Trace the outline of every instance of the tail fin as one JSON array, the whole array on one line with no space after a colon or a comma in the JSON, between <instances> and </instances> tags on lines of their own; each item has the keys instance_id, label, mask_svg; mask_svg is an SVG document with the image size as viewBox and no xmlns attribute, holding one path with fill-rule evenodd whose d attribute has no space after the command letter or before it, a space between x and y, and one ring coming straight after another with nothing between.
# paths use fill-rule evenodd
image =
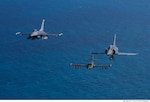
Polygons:
<instances>
[{"instance_id":1,"label":"tail fin","mask_svg":"<svg viewBox=\"0 0 150 102\"><path fill-rule=\"evenodd\" d=\"M116 45L116 35L115 33L114 38L113 45Z\"/></svg>"},{"instance_id":2,"label":"tail fin","mask_svg":"<svg viewBox=\"0 0 150 102\"><path fill-rule=\"evenodd\" d=\"M44 31L44 25L45 19L43 19L42 22L41 27L39 31Z\"/></svg>"}]
</instances>

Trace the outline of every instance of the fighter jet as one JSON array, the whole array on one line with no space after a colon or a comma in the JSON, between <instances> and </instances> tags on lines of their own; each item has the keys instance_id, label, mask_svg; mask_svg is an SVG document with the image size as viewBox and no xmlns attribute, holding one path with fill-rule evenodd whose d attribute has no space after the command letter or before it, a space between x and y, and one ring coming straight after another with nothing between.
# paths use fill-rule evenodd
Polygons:
<instances>
[{"instance_id":1,"label":"fighter jet","mask_svg":"<svg viewBox=\"0 0 150 102\"><path fill-rule=\"evenodd\" d=\"M115 53L117 55L136 55L139 53L129 53L119 52L119 50L117 46L116 45L116 33L114 36L114 40L112 45L111 45L107 48L106 48L105 52L100 53L102 52L94 52L91 54L104 54L108 55L110 60L113 60L114 58Z\"/></svg>"},{"instance_id":2,"label":"fighter jet","mask_svg":"<svg viewBox=\"0 0 150 102\"><path fill-rule=\"evenodd\" d=\"M103 68L101 69L106 69L112 66L111 64L107 65L96 65L94 64L94 60L97 60L95 59L94 59L94 55L92 55L92 61L90 63L86 64L74 64L70 63L70 66L72 66L76 68L86 67L88 69L92 69L96 67Z\"/></svg>"},{"instance_id":3,"label":"fighter jet","mask_svg":"<svg viewBox=\"0 0 150 102\"><path fill-rule=\"evenodd\" d=\"M50 35L51 36L59 37L63 35L63 33L57 34L49 34L44 31L44 25L45 19L42 20L41 28L39 30L35 29L31 32L33 33L27 33L17 32L16 35L22 35L20 36L24 35L28 35L27 39L32 39L32 40L36 39L40 39L40 38L44 40L48 39Z\"/></svg>"}]
</instances>

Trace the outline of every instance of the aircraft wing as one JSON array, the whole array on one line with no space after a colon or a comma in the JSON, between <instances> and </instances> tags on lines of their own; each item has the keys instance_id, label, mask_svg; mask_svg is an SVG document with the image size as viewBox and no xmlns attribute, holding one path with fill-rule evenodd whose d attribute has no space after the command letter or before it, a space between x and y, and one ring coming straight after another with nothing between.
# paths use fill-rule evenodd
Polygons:
<instances>
[{"instance_id":1,"label":"aircraft wing","mask_svg":"<svg viewBox=\"0 0 150 102\"><path fill-rule=\"evenodd\" d=\"M139 53L129 53L119 52L118 55L137 55Z\"/></svg>"},{"instance_id":2,"label":"aircraft wing","mask_svg":"<svg viewBox=\"0 0 150 102\"><path fill-rule=\"evenodd\" d=\"M17 32L16 35L21 35L19 36L26 35L30 35L30 33L29 33Z\"/></svg>"},{"instance_id":3,"label":"aircraft wing","mask_svg":"<svg viewBox=\"0 0 150 102\"><path fill-rule=\"evenodd\" d=\"M100 67L98 68L106 69L112 66L112 64L108 64L110 65L95 65L95 67Z\"/></svg>"},{"instance_id":4,"label":"aircraft wing","mask_svg":"<svg viewBox=\"0 0 150 102\"><path fill-rule=\"evenodd\" d=\"M61 34L46 34L49 36L54 36L59 37L63 35L63 33L59 33Z\"/></svg>"},{"instance_id":5,"label":"aircraft wing","mask_svg":"<svg viewBox=\"0 0 150 102\"><path fill-rule=\"evenodd\" d=\"M106 54L103 52L92 52L92 54Z\"/></svg>"},{"instance_id":6,"label":"aircraft wing","mask_svg":"<svg viewBox=\"0 0 150 102\"><path fill-rule=\"evenodd\" d=\"M71 62L70 66L72 66L76 68L85 67L87 66L84 64L72 64Z\"/></svg>"}]
</instances>

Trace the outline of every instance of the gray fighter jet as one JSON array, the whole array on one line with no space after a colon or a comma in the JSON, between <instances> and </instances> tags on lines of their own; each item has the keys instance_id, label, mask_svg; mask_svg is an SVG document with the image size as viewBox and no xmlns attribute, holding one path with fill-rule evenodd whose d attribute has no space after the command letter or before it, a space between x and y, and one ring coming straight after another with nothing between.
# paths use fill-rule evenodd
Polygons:
<instances>
[{"instance_id":1,"label":"gray fighter jet","mask_svg":"<svg viewBox=\"0 0 150 102\"><path fill-rule=\"evenodd\" d=\"M74 64L70 63L70 66L72 66L76 68L86 67L88 69L92 69L96 67L103 68L101 69L106 69L112 66L112 64L106 65L96 65L94 64L94 60L97 60L95 59L94 59L94 55L92 55L92 61L90 63L86 64Z\"/></svg>"},{"instance_id":2,"label":"gray fighter jet","mask_svg":"<svg viewBox=\"0 0 150 102\"><path fill-rule=\"evenodd\" d=\"M116 33L114 36L114 40L112 45L111 45L107 48L106 48L105 52L100 53L102 52L94 52L91 54L105 54L111 57L109 57L111 61L113 58L114 60L114 56L115 54L118 55L136 55L139 53L129 53L119 52L119 50L117 46L116 45Z\"/></svg>"},{"instance_id":3,"label":"gray fighter jet","mask_svg":"<svg viewBox=\"0 0 150 102\"><path fill-rule=\"evenodd\" d=\"M22 35L20 36L24 35L28 35L27 39L32 39L32 40L36 39L40 39L40 38L44 40L48 39L49 36L52 36L59 37L63 35L63 33L57 34L49 34L45 32L44 31L44 25L45 19L43 19L42 22L41 27L39 31L35 29L31 32L33 33L27 33L17 32L16 35Z\"/></svg>"}]
</instances>

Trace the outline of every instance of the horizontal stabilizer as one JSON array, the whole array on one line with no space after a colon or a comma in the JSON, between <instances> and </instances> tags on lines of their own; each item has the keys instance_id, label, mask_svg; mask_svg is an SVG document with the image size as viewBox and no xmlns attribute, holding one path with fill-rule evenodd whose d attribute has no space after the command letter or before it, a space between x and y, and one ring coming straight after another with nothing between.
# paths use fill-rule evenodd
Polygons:
<instances>
[{"instance_id":1,"label":"horizontal stabilizer","mask_svg":"<svg viewBox=\"0 0 150 102\"><path fill-rule=\"evenodd\" d=\"M118 55L137 55L139 53L127 53L119 52Z\"/></svg>"}]
</instances>

